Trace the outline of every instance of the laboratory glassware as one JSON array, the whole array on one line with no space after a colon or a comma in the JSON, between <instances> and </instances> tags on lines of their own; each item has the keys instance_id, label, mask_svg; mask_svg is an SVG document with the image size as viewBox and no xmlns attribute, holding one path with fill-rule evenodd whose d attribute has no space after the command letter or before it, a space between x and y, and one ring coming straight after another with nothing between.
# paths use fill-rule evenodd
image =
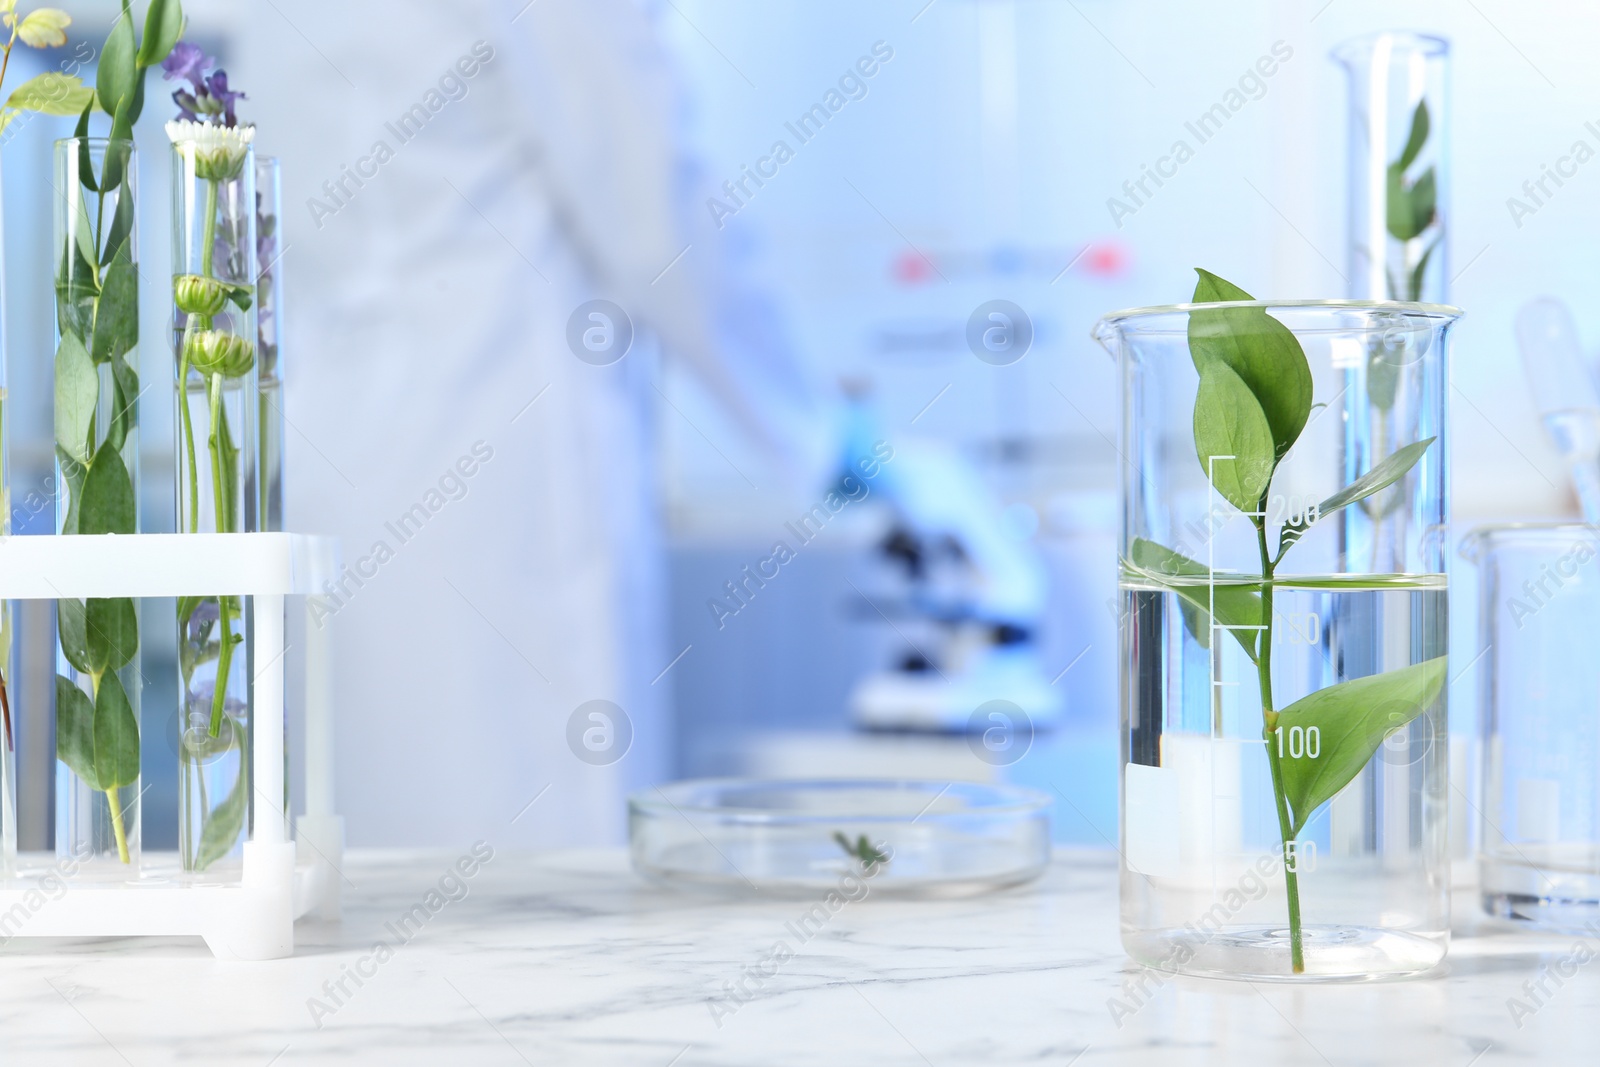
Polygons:
<instances>
[{"instance_id":1,"label":"laboratory glassware","mask_svg":"<svg viewBox=\"0 0 1600 1067\"><path fill-rule=\"evenodd\" d=\"M1100 320L1094 334L1119 363L1122 500L1120 630L1122 939L1137 962L1169 971L1257 979L1365 979L1429 971L1443 958L1449 943L1446 702L1447 590L1442 532L1447 521L1445 403L1447 333L1459 312L1438 305L1326 301L1198 304L1119 311ZM1309 373L1298 416L1304 420L1261 496L1244 509L1224 498L1218 467L1240 457L1196 448L1197 353L1189 343L1222 320L1243 344L1298 345ZM1346 487L1375 484L1399 464L1402 477L1349 503Z\"/></svg>"},{"instance_id":2,"label":"laboratory glassware","mask_svg":"<svg viewBox=\"0 0 1600 1067\"><path fill-rule=\"evenodd\" d=\"M55 198L53 254L57 345L54 361L54 448L56 459L56 531L60 535L133 534L139 531L139 429L137 152L131 139L69 138L55 142ZM55 687L56 752L56 852L83 878L136 879L140 865L140 645L137 601L127 598L57 600L58 636Z\"/></svg>"},{"instance_id":3,"label":"laboratory glassware","mask_svg":"<svg viewBox=\"0 0 1600 1067\"><path fill-rule=\"evenodd\" d=\"M1479 570L1477 686L1483 753L1479 866L1481 900L1489 915L1586 933L1600 917L1600 658L1594 654L1594 628L1600 616L1600 527L1574 523L1481 526L1464 539L1461 551Z\"/></svg>"}]
</instances>

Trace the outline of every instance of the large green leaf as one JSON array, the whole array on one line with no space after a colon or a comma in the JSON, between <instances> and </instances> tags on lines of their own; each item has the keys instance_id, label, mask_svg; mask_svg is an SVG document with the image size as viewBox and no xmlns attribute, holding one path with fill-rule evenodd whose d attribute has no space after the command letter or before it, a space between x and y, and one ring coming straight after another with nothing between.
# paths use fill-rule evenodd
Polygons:
<instances>
[{"instance_id":1,"label":"large green leaf","mask_svg":"<svg viewBox=\"0 0 1600 1067\"><path fill-rule=\"evenodd\" d=\"M1199 628L1192 630L1203 646L1209 647L1209 630L1213 605L1218 622L1228 629L1249 657L1255 659L1262 616L1260 584L1234 584L1231 575L1224 575L1224 582L1197 584L1172 579L1207 579L1212 573L1205 565L1182 555L1158 543L1135 537L1131 547L1131 563L1135 569L1173 591L1188 608L1198 613Z\"/></svg>"},{"instance_id":2,"label":"large green leaf","mask_svg":"<svg viewBox=\"0 0 1600 1067\"><path fill-rule=\"evenodd\" d=\"M99 395L99 376L91 359L80 340L71 333L64 333L55 358L54 391L54 433L57 446L79 463L87 463L90 457L92 426Z\"/></svg>"},{"instance_id":3,"label":"large green leaf","mask_svg":"<svg viewBox=\"0 0 1600 1067\"><path fill-rule=\"evenodd\" d=\"M57 600L58 631L62 652L69 663L78 671L87 674L94 670L91 662L86 631L86 610L84 601L70 598Z\"/></svg>"},{"instance_id":4,"label":"large green leaf","mask_svg":"<svg viewBox=\"0 0 1600 1067\"><path fill-rule=\"evenodd\" d=\"M140 772L140 742L137 722L125 690L114 672L107 672L101 679L93 710L93 731L96 772L101 790L110 790L131 784L138 779Z\"/></svg>"},{"instance_id":5,"label":"large green leaf","mask_svg":"<svg viewBox=\"0 0 1600 1067\"><path fill-rule=\"evenodd\" d=\"M88 660L93 671L115 671L131 662L138 653L138 621L134 601L128 598L91 598L86 602L84 620Z\"/></svg>"},{"instance_id":6,"label":"large green leaf","mask_svg":"<svg viewBox=\"0 0 1600 1067\"><path fill-rule=\"evenodd\" d=\"M101 293L97 304L90 353L96 363L102 363L124 354L136 345L138 340L138 281L136 268L132 262L128 242L124 241L107 269Z\"/></svg>"},{"instance_id":7,"label":"large green leaf","mask_svg":"<svg viewBox=\"0 0 1600 1067\"><path fill-rule=\"evenodd\" d=\"M1406 144L1394 165L1402 171L1407 170L1416 159L1428 138L1430 129L1430 117L1425 100L1421 100L1414 111L1411 126Z\"/></svg>"},{"instance_id":8,"label":"large green leaf","mask_svg":"<svg viewBox=\"0 0 1600 1067\"><path fill-rule=\"evenodd\" d=\"M136 59L137 67L144 68L154 66L165 59L181 36L184 24L184 17L180 0L151 0L145 20L143 36Z\"/></svg>"},{"instance_id":9,"label":"large green leaf","mask_svg":"<svg viewBox=\"0 0 1600 1067\"><path fill-rule=\"evenodd\" d=\"M98 62L96 86L96 94L101 108L106 114L115 116L124 98L132 99L137 79L141 76L136 64L137 49L132 18L125 14L117 19L105 41ZM116 183L108 180L104 183L107 189L114 188Z\"/></svg>"},{"instance_id":10,"label":"large green leaf","mask_svg":"<svg viewBox=\"0 0 1600 1067\"><path fill-rule=\"evenodd\" d=\"M94 755L94 706L89 697L68 678L57 674L55 683L56 697L56 738L57 758L68 766L91 789L100 790Z\"/></svg>"},{"instance_id":11,"label":"large green leaf","mask_svg":"<svg viewBox=\"0 0 1600 1067\"><path fill-rule=\"evenodd\" d=\"M1271 429L1275 458L1281 458L1297 439L1309 416L1312 402L1312 376L1300 342L1289 329L1261 308L1225 308L1191 312L1188 321L1188 338L1192 359L1203 376L1208 363L1220 362L1230 367L1253 393ZM1212 273L1196 268L1199 279L1192 299L1197 303L1254 300L1250 294Z\"/></svg>"},{"instance_id":12,"label":"large green leaf","mask_svg":"<svg viewBox=\"0 0 1600 1067\"><path fill-rule=\"evenodd\" d=\"M7 100L7 106L57 116L76 116L94 100L94 91L82 83L80 78L57 71L50 71L38 75L18 87Z\"/></svg>"},{"instance_id":13,"label":"large green leaf","mask_svg":"<svg viewBox=\"0 0 1600 1067\"><path fill-rule=\"evenodd\" d=\"M1276 461L1272 431L1258 401L1243 379L1225 362L1213 361L1203 364L1192 418L1197 459L1219 493L1242 512L1254 513L1260 510L1260 502L1271 480Z\"/></svg>"},{"instance_id":14,"label":"large green leaf","mask_svg":"<svg viewBox=\"0 0 1600 1067\"><path fill-rule=\"evenodd\" d=\"M1293 813L1292 834L1298 834L1313 813L1357 776L1391 732L1405 726L1432 706L1442 693L1446 679L1446 656L1440 656L1411 666L1334 685L1309 694L1280 711L1276 730L1315 728L1318 732L1317 756L1294 758L1285 750L1281 763L1284 792ZM1266 736L1269 746L1278 743L1270 733Z\"/></svg>"},{"instance_id":15,"label":"large green leaf","mask_svg":"<svg viewBox=\"0 0 1600 1067\"><path fill-rule=\"evenodd\" d=\"M136 521L136 504L131 480L118 452L106 442L102 442L91 462L83 486L78 526L80 534L134 534Z\"/></svg>"}]
</instances>

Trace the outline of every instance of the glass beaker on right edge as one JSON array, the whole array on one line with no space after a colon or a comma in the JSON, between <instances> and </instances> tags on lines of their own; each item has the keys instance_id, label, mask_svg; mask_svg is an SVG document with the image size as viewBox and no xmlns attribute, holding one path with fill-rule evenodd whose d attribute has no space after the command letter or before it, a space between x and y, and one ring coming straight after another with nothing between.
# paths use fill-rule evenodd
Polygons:
<instances>
[{"instance_id":1,"label":"glass beaker on right edge","mask_svg":"<svg viewBox=\"0 0 1600 1067\"><path fill-rule=\"evenodd\" d=\"M1480 874L1483 906L1492 917L1531 921L1558 930L1580 930L1600 917L1600 662L1594 651L1595 624L1600 618L1600 529L1584 524L1492 525L1474 530L1462 543L1461 554L1480 568L1478 694L1483 745Z\"/></svg>"}]
</instances>

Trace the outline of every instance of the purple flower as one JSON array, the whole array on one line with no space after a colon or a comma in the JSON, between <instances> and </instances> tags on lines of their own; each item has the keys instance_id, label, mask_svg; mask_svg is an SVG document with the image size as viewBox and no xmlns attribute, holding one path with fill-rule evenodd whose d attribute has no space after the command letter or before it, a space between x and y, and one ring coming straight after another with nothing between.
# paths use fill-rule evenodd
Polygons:
<instances>
[{"instance_id":1,"label":"purple flower","mask_svg":"<svg viewBox=\"0 0 1600 1067\"><path fill-rule=\"evenodd\" d=\"M164 80L188 79L197 93L204 91L201 72L215 65L216 61L213 57L207 57L199 46L188 42L178 42L162 64Z\"/></svg>"},{"instance_id":2,"label":"purple flower","mask_svg":"<svg viewBox=\"0 0 1600 1067\"><path fill-rule=\"evenodd\" d=\"M183 89L178 89L171 96L180 109L179 118L188 121L199 121L199 114L200 106L194 95Z\"/></svg>"},{"instance_id":3,"label":"purple flower","mask_svg":"<svg viewBox=\"0 0 1600 1067\"><path fill-rule=\"evenodd\" d=\"M227 73L219 68L206 79L206 88L213 99L221 104L225 117L225 125L230 128L238 125L234 108L236 100L248 98L243 92L230 91L228 87Z\"/></svg>"},{"instance_id":4,"label":"purple flower","mask_svg":"<svg viewBox=\"0 0 1600 1067\"><path fill-rule=\"evenodd\" d=\"M203 600L195 607L188 620L189 641L199 644L207 630L220 619L220 607L217 601L213 599Z\"/></svg>"}]
</instances>

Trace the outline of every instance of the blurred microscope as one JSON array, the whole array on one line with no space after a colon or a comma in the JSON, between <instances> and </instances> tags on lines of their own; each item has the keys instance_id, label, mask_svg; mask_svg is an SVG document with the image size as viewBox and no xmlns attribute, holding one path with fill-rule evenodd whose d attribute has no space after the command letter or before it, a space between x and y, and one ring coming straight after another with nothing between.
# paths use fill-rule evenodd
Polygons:
<instances>
[{"instance_id":1,"label":"blurred microscope","mask_svg":"<svg viewBox=\"0 0 1600 1067\"><path fill-rule=\"evenodd\" d=\"M854 724L866 730L949 733L986 730L996 709L1009 720L1020 711L1036 730L1052 727L1062 715L1062 702L1042 667L1036 635L1048 601L1046 571L1037 551L1004 522L1002 509L969 463L950 447L933 441L895 440L892 458L878 463L869 487L894 516L877 549L876 595L863 594L862 616L891 626L898 649L891 664L864 677L854 688L849 701ZM860 477L861 465L881 439L876 420L858 395L850 410L842 477Z\"/></svg>"}]
</instances>

